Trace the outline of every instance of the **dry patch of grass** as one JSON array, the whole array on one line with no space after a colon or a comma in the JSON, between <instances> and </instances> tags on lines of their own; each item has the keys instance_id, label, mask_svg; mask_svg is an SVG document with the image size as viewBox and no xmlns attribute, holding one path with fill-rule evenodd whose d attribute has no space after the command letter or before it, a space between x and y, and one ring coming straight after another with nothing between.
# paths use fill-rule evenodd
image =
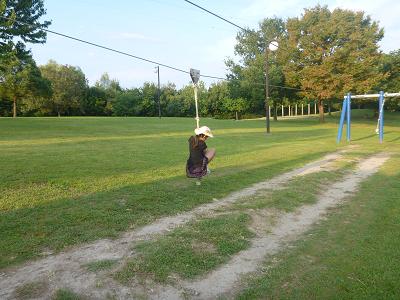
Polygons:
<instances>
[{"instance_id":1,"label":"dry patch of grass","mask_svg":"<svg viewBox=\"0 0 400 300\"><path fill-rule=\"evenodd\" d=\"M186 226L175 230L169 234L156 240L142 243L135 247L138 255L126 264L123 269L116 273L114 277L122 283L126 283L132 278L139 275L145 278L150 278L158 282L164 282L172 280L177 277L186 278L191 278L207 272L227 261L233 255L249 246L249 241L253 234L248 228L250 217L245 214L235 214L218 216L214 218L207 218L196 221Z\"/></svg>"},{"instance_id":2,"label":"dry patch of grass","mask_svg":"<svg viewBox=\"0 0 400 300\"><path fill-rule=\"evenodd\" d=\"M42 296L47 292L49 287L47 282L41 281L33 281L35 282L30 282L16 288L14 295L16 299L21 300L36 298L40 298Z\"/></svg>"},{"instance_id":3,"label":"dry patch of grass","mask_svg":"<svg viewBox=\"0 0 400 300\"><path fill-rule=\"evenodd\" d=\"M118 261L119 260L115 260L105 259L107 260L102 260L91 262L85 265L88 271L93 272L97 272L106 270L112 268Z\"/></svg>"}]
</instances>

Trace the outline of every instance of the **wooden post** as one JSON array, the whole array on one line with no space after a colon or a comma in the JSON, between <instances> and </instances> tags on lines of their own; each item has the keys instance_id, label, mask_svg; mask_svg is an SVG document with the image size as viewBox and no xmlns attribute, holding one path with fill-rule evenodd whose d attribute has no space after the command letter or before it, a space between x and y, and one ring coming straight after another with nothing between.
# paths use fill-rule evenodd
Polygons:
<instances>
[{"instance_id":1,"label":"wooden post","mask_svg":"<svg viewBox=\"0 0 400 300\"><path fill-rule=\"evenodd\" d=\"M16 118L17 116L17 103L16 105L17 100L15 96L14 95L13 104L13 117Z\"/></svg>"}]
</instances>

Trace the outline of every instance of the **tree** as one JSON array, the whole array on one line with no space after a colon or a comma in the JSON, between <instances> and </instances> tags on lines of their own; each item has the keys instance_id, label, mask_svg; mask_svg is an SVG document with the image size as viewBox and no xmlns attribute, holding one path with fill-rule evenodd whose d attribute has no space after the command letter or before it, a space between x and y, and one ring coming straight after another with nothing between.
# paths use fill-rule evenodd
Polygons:
<instances>
[{"instance_id":1,"label":"tree","mask_svg":"<svg viewBox=\"0 0 400 300\"><path fill-rule=\"evenodd\" d=\"M33 60L32 63L28 66L27 71L28 79L26 87L26 91L24 95L22 100L21 111L24 115L29 115L36 114L43 115L43 111L41 109L43 104L50 99L52 95L51 82L47 79L43 77L40 70L36 65Z\"/></svg>"},{"instance_id":2,"label":"tree","mask_svg":"<svg viewBox=\"0 0 400 300\"><path fill-rule=\"evenodd\" d=\"M0 0L0 45L8 44L6 43L13 40L15 37L19 37L24 43L44 43L46 40L46 31L43 31L52 23L49 21L39 22L39 20L46 12L43 0L32 0L28 1L12 0Z\"/></svg>"},{"instance_id":3,"label":"tree","mask_svg":"<svg viewBox=\"0 0 400 300\"><path fill-rule=\"evenodd\" d=\"M94 116L99 116L106 115L107 96L106 92L102 89L96 86L93 86L88 88L86 96L81 103L81 109L85 115Z\"/></svg>"},{"instance_id":4,"label":"tree","mask_svg":"<svg viewBox=\"0 0 400 300\"><path fill-rule=\"evenodd\" d=\"M0 55L0 68L1 80L2 82L0 86L0 97L8 100L12 101L13 105L13 117L15 118L17 115L17 99L24 95L27 89L28 74L27 73L27 64L23 61L17 58L16 49L12 52L4 53Z\"/></svg>"},{"instance_id":5,"label":"tree","mask_svg":"<svg viewBox=\"0 0 400 300\"><path fill-rule=\"evenodd\" d=\"M115 99L113 106L113 115L118 116L137 116L140 114L139 109L140 102L141 102L143 97L140 89L134 88L136 89L127 90L119 93Z\"/></svg>"},{"instance_id":6,"label":"tree","mask_svg":"<svg viewBox=\"0 0 400 300\"><path fill-rule=\"evenodd\" d=\"M380 84L379 89L383 90L387 92L400 92L400 48L399 50L393 51L388 54L384 54L382 57L382 62L381 69L382 73L387 75Z\"/></svg>"},{"instance_id":7,"label":"tree","mask_svg":"<svg viewBox=\"0 0 400 300\"><path fill-rule=\"evenodd\" d=\"M41 70L44 77L50 80L53 93L52 99L47 104L49 108L59 116L67 114L67 115L71 115L79 113L81 108L80 103L85 98L87 87L87 80L80 68L67 65L59 65L54 61L49 61L49 63L40 67Z\"/></svg>"},{"instance_id":8,"label":"tree","mask_svg":"<svg viewBox=\"0 0 400 300\"><path fill-rule=\"evenodd\" d=\"M208 114L212 116L216 116L226 114L228 111L224 105L225 100L230 98L230 94L229 87L227 82L217 82L219 83L214 83L209 87L207 98L203 100L204 105L201 106L201 109L204 114Z\"/></svg>"},{"instance_id":9,"label":"tree","mask_svg":"<svg viewBox=\"0 0 400 300\"><path fill-rule=\"evenodd\" d=\"M165 107L165 112L167 116L177 116L179 117L184 116L191 117L195 118L195 109L194 92L192 84L189 84L177 91L174 90L175 86L173 85L168 87L168 91L167 96L168 101ZM198 95L199 115L201 115L205 104L204 102L207 96L207 90L205 89L204 82L200 81L198 84Z\"/></svg>"},{"instance_id":10,"label":"tree","mask_svg":"<svg viewBox=\"0 0 400 300\"><path fill-rule=\"evenodd\" d=\"M169 82L165 85L161 86L160 101L161 110L163 115L169 116L169 113L167 109L168 108L170 103L174 103L173 102L177 94L177 92L175 84Z\"/></svg>"},{"instance_id":11,"label":"tree","mask_svg":"<svg viewBox=\"0 0 400 300\"><path fill-rule=\"evenodd\" d=\"M18 53L28 54L30 52L25 50L25 43L45 43L46 39L46 33L45 29L52 23L49 21L40 22L39 19L47 12L44 8L43 0L32 0L28 1L12 0L0 0L0 53L12 52L14 48L18 49Z\"/></svg>"},{"instance_id":12,"label":"tree","mask_svg":"<svg viewBox=\"0 0 400 300\"><path fill-rule=\"evenodd\" d=\"M3 97L11 97L13 104L13 115L17 116L17 99L30 96L23 94L30 92L31 96L37 92L36 87L42 83L44 88L46 84L41 78L40 72L37 72L37 68L30 54L30 51L25 48L25 43L44 43L46 40L46 33L45 29L52 23L48 21L40 22L39 19L46 13L42 0L18 1L20 0L0 0L0 65L1 79L3 83L1 88ZM31 89L25 88L30 85Z\"/></svg>"},{"instance_id":13,"label":"tree","mask_svg":"<svg viewBox=\"0 0 400 300\"><path fill-rule=\"evenodd\" d=\"M0 98L2 98L13 102L13 117L17 117L17 101L24 99L26 104L28 106L34 102L36 97L44 97L50 95L50 89L49 82L42 78L40 71L29 53L24 49L23 44L19 46L23 48L12 47L12 44L8 44L6 48L12 48L0 54L0 79L1 83L0 88Z\"/></svg>"},{"instance_id":14,"label":"tree","mask_svg":"<svg viewBox=\"0 0 400 300\"><path fill-rule=\"evenodd\" d=\"M100 79L100 80L95 83L95 87L102 89L105 93L106 95L106 99L105 108L104 110L106 115L111 115L113 111L113 101L122 90L118 81L114 79L110 79L108 73L103 73Z\"/></svg>"},{"instance_id":15,"label":"tree","mask_svg":"<svg viewBox=\"0 0 400 300\"><path fill-rule=\"evenodd\" d=\"M173 101L170 102L167 108L168 116L188 116L195 117L195 107L194 94L192 85L187 85L179 90ZM201 101L199 96L198 103L202 102Z\"/></svg>"},{"instance_id":16,"label":"tree","mask_svg":"<svg viewBox=\"0 0 400 300\"><path fill-rule=\"evenodd\" d=\"M382 90L389 93L400 92L400 48L399 50L393 51L388 54L384 54L382 57L381 72L387 75L382 81L377 88L378 90ZM386 107L391 110L400 110L400 102L399 98L389 98L385 104Z\"/></svg>"},{"instance_id":17,"label":"tree","mask_svg":"<svg viewBox=\"0 0 400 300\"><path fill-rule=\"evenodd\" d=\"M301 18L292 18L287 21L288 38L283 46L288 50L281 54L281 59L287 62L284 69L287 75L289 84L300 86L303 90L300 94L310 99L318 100L320 116L320 122L324 121L323 101L334 98L341 99L346 92L359 93L368 93L384 76L378 71L378 64L380 56L377 43L383 38L383 30L379 28L378 23L372 20L362 12L355 12L348 10L336 9L331 12L326 6L318 6L305 10Z\"/></svg>"},{"instance_id":18,"label":"tree","mask_svg":"<svg viewBox=\"0 0 400 300\"><path fill-rule=\"evenodd\" d=\"M226 98L223 105L224 105L225 110L232 115L235 115L236 120L238 120L239 116L237 115L240 115L246 110L247 106L247 102L242 98L230 99L232 98Z\"/></svg>"},{"instance_id":19,"label":"tree","mask_svg":"<svg viewBox=\"0 0 400 300\"><path fill-rule=\"evenodd\" d=\"M260 29L256 31L254 30L248 30L239 32L237 36L237 43L235 47L235 54L241 57L240 63L236 63L231 59L227 59L226 64L231 72L228 76L231 93L232 98L244 98L248 100L248 107L252 113L263 113L265 106L265 56L267 48L271 41L279 41L285 38L286 34L285 24L283 20L279 18L269 18L263 20L259 25ZM279 66L275 55L269 55L268 59L268 63L270 67L269 74L269 85L283 85L285 81L281 66ZM270 88L270 95L275 107L277 102L282 96L282 90Z\"/></svg>"},{"instance_id":20,"label":"tree","mask_svg":"<svg viewBox=\"0 0 400 300\"><path fill-rule=\"evenodd\" d=\"M8 116L12 115L10 113L12 110L12 102L9 101L0 97L0 116Z\"/></svg>"},{"instance_id":21,"label":"tree","mask_svg":"<svg viewBox=\"0 0 400 300\"><path fill-rule=\"evenodd\" d=\"M141 87L142 100L140 104L140 114L143 116L155 116L157 113L158 89L158 88L154 83L144 82L142 89Z\"/></svg>"}]
</instances>

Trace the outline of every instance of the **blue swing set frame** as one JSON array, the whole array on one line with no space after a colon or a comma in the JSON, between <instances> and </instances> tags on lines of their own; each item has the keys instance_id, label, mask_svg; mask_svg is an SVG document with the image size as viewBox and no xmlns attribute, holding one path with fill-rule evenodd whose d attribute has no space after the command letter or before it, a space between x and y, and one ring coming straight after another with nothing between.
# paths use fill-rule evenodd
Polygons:
<instances>
[{"instance_id":1,"label":"blue swing set frame","mask_svg":"<svg viewBox=\"0 0 400 300\"><path fill-rule=\"evenodd\" d=\"M383 132L384 124L384 107L385 97L391 97L400 96L400 93L385 93L381 90L379 94L359 95L352 95L349 93L344 97L341 116L338 130L337 139L337 143L341 142L345 118L346 118L346 123L347 127L346 138L347 142L350 142L351 138L351 99L370 98L378 98L379 102L379 109L378 126L377 130L379 134L379 140L381 144L383 142L384 130Z\"/></svg>"}]
</instances>

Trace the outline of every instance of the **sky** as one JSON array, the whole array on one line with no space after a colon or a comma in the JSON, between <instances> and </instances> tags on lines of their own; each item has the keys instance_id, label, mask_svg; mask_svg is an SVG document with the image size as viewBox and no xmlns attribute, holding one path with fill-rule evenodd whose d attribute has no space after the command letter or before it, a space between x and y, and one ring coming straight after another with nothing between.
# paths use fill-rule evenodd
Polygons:
<instances>
[{"instance_id":1,"label":"sky","mask_svg":"<svg viewBox=\"0 0 400 300\"><path fill-rule=\"evenodd\" d=\"M182 0L74 0L70 1L44 0L44 5L47 11L42 20L51 20L52 23L48 29L84 40L187 71L191 68L199 69L201 74L225 78L227 71L224 61L229 57L239 61L234 55L235 38L239 29L197 8ZM338 7L358 11L363 11L384 28L385 36L379 44L382 51L386 53L399 49L400 33L400 0L354 0L350 1L340 0L321 1L305 0L283 0L279 1L261 0L191 0L195 3L243 27L257 29L259 22L265 18L278 17L284 19L301 16L305 8L311 8L319 4L328 6L331 10ZM28 45L38 65L46 64L51 58L59 64L81 67L89 82L92 86L104 73L108 73L111 79L117 80L123 88L141 87L145 81L157 83L156 64L143 61L48 33L46 44ZM188 74L173 70L160 66L160 84L174 83L178 89L191 82ZM217 80L201 77L207 86Z\"/></svg>"}]
</instances>

